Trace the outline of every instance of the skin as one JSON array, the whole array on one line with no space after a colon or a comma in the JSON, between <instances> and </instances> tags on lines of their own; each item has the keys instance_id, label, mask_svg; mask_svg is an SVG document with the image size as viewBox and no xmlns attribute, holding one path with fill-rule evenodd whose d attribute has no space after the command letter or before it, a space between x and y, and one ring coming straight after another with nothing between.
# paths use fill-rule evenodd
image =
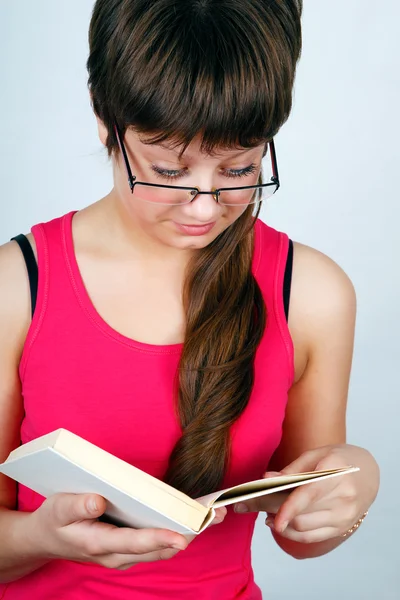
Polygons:
<instances>
[{"instance_id":1,"label":"skin","mask_svg":"<svg viewBox=\"0 0 400 600\"><path fill-rule=\"evenodd\" d=\"M282 440L272 460L270 471L287 473L353 465L361 467L360 473L300 487L290 494L278 494L246 503L246 510L268 512L268 524L276 541L284 551L297 558L318 556L330 551L345 540L341 536L369 508L376 496L379 484L379 470L375 460L367 450L346 444L345 415L353 346L356 303L353 286L342 270L326 256L306 246L295 244L289 327L295 348L295 382L290 392ZM207 245L240 216L244 207L224 207L216 203L211 194L199 196L193 203L183 206L164 206L144 203L132 197L122 159L113 160L114 187L106 197L75 215L73 222L73 233L76 256L87 289L97 311L113 328L131 338L150 344L172 344L183 342L185 325L181 297L185 267L193 252ZM16 484L0 474L0 582L21 578L54 558L97 563L110 568L125 569L139 562L167 559L186 547L191 540L171 531L119 529L95 520L106 508L100 496L61 494L48 499L33 513L16 512ZM0 248L0 387L0 462L19 444L23 406L18 366L30 321L30 296L24 261L16 244L10 243ZM203 190L256 183L264 150L261 146L239 154L236 150L222 150L211 156L200 153L200 139L193 140L180 163L172 149L147 145L136 132L128 130L125 140L133 173L142 181L194 186ZM182 234L175 223L198 225L216 221L215 228L205 236L193 237ZM151 168L152 163L159 168L182 172L184 176L175 181L160 180ZM253 163L258 167L253 174L238 178L226 177ZM106 130L98 120L100 140L106 142ZM223 520L227 510L219 509L214 525Z\"/></svg>"}]
</instances>

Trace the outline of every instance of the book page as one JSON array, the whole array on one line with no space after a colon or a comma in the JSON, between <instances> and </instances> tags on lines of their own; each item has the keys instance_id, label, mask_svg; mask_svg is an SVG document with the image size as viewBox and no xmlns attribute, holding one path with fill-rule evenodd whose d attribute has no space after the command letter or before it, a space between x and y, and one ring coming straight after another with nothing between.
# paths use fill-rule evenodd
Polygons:
<instances>
[{"instance_id":1,"label":"book page","mask_svg":"<svg viewBox=\"0 0 400 600\"><path fill-rule=\"evenodd\" d=\"M347 468L309 472L263 479L245 483L198 498L197 501L204 506L209 507L215 507L226 506L237 502L288 489L323 479L355 472L359 470L357 467L345 467Z\"/></svg>"}]
</instances>

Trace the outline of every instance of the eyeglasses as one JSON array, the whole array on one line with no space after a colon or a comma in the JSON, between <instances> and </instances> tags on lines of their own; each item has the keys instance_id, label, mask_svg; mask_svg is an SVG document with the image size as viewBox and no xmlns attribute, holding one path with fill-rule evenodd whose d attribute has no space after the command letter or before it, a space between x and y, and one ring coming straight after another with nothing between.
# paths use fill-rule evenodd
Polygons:
<instances>
[{"instance_id":1,"label":"eyeglasses","mask_svg":"<svg viewBox=\"0 0 400 600\"><path fill-rule=\"evenodd\" d=\"M275 149L273 140L268 142L270 152L272 172L268 183L257 185L225 188L221 188L210 191L200 191L198 188L167 185L161 185L138 181L132 173L126 150L119 127L116 123L114 126L117 139L123 157L127 172L129 185L132 193L139 200L156 204L178 205L192 203L200 194L210 194L214 197L215 201L222 205L233 206L247 205L261 202L272 196L280 187Z\"/></svg>"}]
</instances>

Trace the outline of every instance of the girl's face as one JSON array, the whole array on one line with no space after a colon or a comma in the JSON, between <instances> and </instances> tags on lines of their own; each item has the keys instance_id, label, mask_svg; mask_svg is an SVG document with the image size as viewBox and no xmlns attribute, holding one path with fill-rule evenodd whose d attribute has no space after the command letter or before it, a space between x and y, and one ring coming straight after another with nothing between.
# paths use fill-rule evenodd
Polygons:
<instances>
[{"instance_id":1,"label":"girl's face","mask_svg":"<svg viewBox=\"0 0 400 600\"><path fill-rule=\"evenodd\" d=\"M161 185L192 186L204 191L222 188L257 185L264 151L264 145L249 149L217 151L214 155L206 155L200 152L200 139L193 140L180 160L179 149L173 149L166 142L160 145L146 144L144 138L129 128L124 136L124 142L132 172L138 181ZM115 192L124 209L125 214L135 228L139 228L141 234L153 242L172 248L187 250L201 249L209 244L244 213L246 206L225 206L216 202L211 194L198 195L193 202L179 205L170 205L146 202L140 197L139 190L131 193L123 157L120 153L114 163L114 174ZM151 192L153 201L159 197L156 190Z\"/></svg>"}]
</instances>

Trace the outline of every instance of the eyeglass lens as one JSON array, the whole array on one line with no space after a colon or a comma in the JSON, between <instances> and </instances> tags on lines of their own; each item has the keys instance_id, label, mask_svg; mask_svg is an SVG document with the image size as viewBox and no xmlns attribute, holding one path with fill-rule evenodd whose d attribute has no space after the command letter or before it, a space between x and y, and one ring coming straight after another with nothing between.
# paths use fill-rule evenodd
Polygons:
<instances>
[{"instance_id":1,"label":"eyeglass lens","mask_svg":"<svg viewBox=\"0 0 400 600\"><path fill-rule=\"evenodd\" d=\"M138 183L134 185L133 194L136 199L152 203L159 203L173 205L177 205L190 203L196 195L196 191L189 189L172 189L160 187L153 185L145 185ZM262 188L238 189L229 189L221 191L218 198L219 203L225 205L246 205L262 201L272 196L278 187L275 183Z\"/></svg>"}]
</instances>

